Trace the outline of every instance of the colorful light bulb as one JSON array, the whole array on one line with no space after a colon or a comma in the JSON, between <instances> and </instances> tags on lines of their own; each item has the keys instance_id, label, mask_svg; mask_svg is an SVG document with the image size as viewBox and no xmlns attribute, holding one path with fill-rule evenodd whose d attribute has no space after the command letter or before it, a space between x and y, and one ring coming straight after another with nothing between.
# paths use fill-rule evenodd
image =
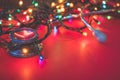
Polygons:
<instances>
[{"instance_id":1,"label":"colorful light bulb","mask_svg":"<svg viewBox=\"0 0 120 80\"><path fill-rule=\"evenodd\" d=\"M22 48L22 52L23 54L27 54L29 52L28 48Z\"/></svg>"},{"instance_id":2,"label":"colorful light bulb","mask_svg":"<svg viewBox=\"0 0 120 80\"><path fill-rule=\"evenodd\" d=\"M21 0L19 2L20 7L21 6L23 5L23 1Z\"/></svg>"}]
</instances>

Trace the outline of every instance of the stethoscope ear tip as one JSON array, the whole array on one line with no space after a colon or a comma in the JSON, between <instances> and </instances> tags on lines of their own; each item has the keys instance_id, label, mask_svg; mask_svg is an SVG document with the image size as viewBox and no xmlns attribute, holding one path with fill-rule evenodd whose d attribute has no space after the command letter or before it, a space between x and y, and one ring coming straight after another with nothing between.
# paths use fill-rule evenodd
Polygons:
<instances>
[{"instance_id":1,"label":"stethoscope ear tip","mask_svg":"<svg viewBox=\"0 0 120 80\"><path fill-rule=\"evenodd\" d=\"M105 34L98 30L94 30L93 33L93 34L99 42L103 43L106 42L107 38Z\"/></svg>"}]
</instances>

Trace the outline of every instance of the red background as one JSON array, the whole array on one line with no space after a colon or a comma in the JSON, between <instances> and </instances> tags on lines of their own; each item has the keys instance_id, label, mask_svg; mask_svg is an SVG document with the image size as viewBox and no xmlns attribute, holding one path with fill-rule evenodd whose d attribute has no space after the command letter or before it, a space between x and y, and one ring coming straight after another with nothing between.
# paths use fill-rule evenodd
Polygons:
<instances>
[{"instance_id":1,"label":"red background","mask_svg":"<svg viewBox=\"0 0 120 80\"><path fill-rule=\"evenodd\" d=\"M0 80L120 80L120 32L120 19L113 19L111 20L107 20L103 22L100 26L101 26L101 30L107 35L107 41L104 43L99 43L93 36L89 35L86 37L81 35L81 34L71 31L63 29L60 29L57 35L55 37L52 32L49 37L43 42L43 50L42 52L46 58L43 62L44 63L39 63L39 59L38 56L36 56L29 58L17 58L13 57L8 54L6 49L0 48ZM76 24L75 21L74 24Z\"/></svg>"}]
</instances>

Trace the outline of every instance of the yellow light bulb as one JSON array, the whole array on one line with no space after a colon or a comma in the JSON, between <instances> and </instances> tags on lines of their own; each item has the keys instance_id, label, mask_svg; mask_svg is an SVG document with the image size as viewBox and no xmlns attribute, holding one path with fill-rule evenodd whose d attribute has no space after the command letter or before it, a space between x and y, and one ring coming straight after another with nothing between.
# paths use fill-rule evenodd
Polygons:
<instances>
[{"instance_id":1,"label":"yellow light bulb","mask_svg":"<svg viewBox=\"0 0 120 80\"><path fill-rule=\"evenodd\" d=\"M56 6L57 9L61 7L60 6Z\"/></svg>"},{"instance_id":2,"label":"yellow light bulb","mask_svg":"<svg viewBox=\"0 0 120 80\"><path fill-rule=\"evenodd\" d=\"M118 8L120 5L119 3L115 4L117 5Z\"/></svg>"},{"instance_id":3,"label":"yellow light bulb","mask_svg":"<svg viewBox=\"0 0 120 80\"><path fill-rule=\"evenodd\" d=\"M83 32L83 35L86 36L88 35L87 32Z\"/></svg>"},{"instance_id":4,"label":"yellow light bulb","mask_svg":"<svg viewBox=\"0 0 120 80\"><path fill-rule=\"evenodd\" d=\"M58 3L63 3L65 1L63 0L58 0Z\"/></svg>"},{"instance_id":5,"label":"yellow light bulb","mask_svg":"<svg viewBox=\"0 0 120 80\"><path fill-rule=\"evenodd\" d=\"M28 48L22 48L22 50L23 54L27 54L29 52Z\"/></svg>"},{"instance_id":6,"label":"yellow light bulb","mask_svg":"<svg viewBox=\"0 0 120 80\"><path fill-rule=\"evenodd\" d=\"M51 7L55 7L56 6L55 2L52 2L51 5Z\"/></svg>"},{"instance_id":7,"label":"yellow light bulb","mask_svg":"<svg viewBox=\"0 0 120 80\"><path fill-rule=\"evenodd\" d=\"M28 10L29 13L32 13L33 10L30 8Z\"/></svg>"},{"instance_id":8,"label":"yellow light bulb","mask_svg":"<svg viewBox=\"0 0 120 80\"><path fill-rule=\"evenodd\" d=\"M74 4L72 3L70 3L70 7L74 7Z\"/></svg>"},{"instance_id":9,"label":"yellow light bulb","mask_svg":"<svg viewBox=\"0 0 120 80\"><path fill-rule=\"evenodd\" d=\"M61 10L61 12L65 12L65 8L61 8L60 12Z\"/></svg>"},{"instance_id":10,"label":"yellow light bulb","mask_svg":"<svg viewBox=\"0 0 120 80\"><path fill-rule=\"evenodd\" d=\"M93 9L97 11L99 9L96 7Z\"/></svg>"},{"instance_id":11,"label":"yellow light bulb","mask_svg":"<svg viewBox=\"0 0 120 80\"><path fill-rule=\"evenodd\" d=\"M20 7L21 6L23 5L23 1L21 0L19 2Z\"/></svg>"}]
</instances>

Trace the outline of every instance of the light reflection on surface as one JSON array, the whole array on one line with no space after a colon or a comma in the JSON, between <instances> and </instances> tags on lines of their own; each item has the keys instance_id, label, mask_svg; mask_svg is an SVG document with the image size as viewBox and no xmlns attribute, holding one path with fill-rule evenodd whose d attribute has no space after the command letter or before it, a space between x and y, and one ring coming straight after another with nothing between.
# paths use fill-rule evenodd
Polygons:
<instances>
[{"instance_id":1,"label":"light reflection on surface","mask_svg":"<svg viewBox=\"0 0 120 80\"><path fill-rule=\"evenodd\" d=\"M119 42L120 38L118 37L119 35L119 29L116 29L115 26L119 27L119 25L115 23L114 22L114 21L110 23L109 22L105 25L107 26L111 26L106 28L110 30L108 36L108 37L110 44L101 44L96 41L88 32L88 37L81 36L80 34L65 30L64 31L62 34L60 33L55 36L57 37L54 37L52 33L44 42L43 52L48 56L45 62L39 63L39 57L37 56L29 58L22 59L20 58L16 58L9 55L7 53L5 50L0 49L1 50L0 55L0 63L1 61L0 68L0 79L3 80L49 80L102 80L106 79L107 80L119 78L119 69L120 65L118 64L120 61L119 54L120 52L119 47L120 43ZM116 22L119 23L119 20ZM6 76L7 74L7 78Z\"/></svg>"}]
</instances>

